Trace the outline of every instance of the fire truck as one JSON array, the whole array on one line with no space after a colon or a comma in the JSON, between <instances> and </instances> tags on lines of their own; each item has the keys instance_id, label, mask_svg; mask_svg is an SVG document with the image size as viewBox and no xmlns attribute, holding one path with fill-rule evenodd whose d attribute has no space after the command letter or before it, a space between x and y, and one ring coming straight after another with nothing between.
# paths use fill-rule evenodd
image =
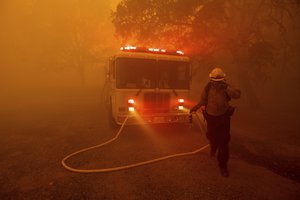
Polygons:
<instances>
[{"instance_id":1,"label":"fire truck","mask_svg":"<svg viewBox=\"0 0 300 200\"><path fill-rule=\"evenodd\" d=\"M127 117L126 125L132 124L153 123L180 123L189 121L189 102L190 88L191 66L189 57L185 56L182 51L169 51L164 49L152 48L146 48L130 46L122 47L120 52L110 57L107 70L106 91L106 97L109 116L111 122L120 125L122 124Z\"/></svg>"}]
</instances>

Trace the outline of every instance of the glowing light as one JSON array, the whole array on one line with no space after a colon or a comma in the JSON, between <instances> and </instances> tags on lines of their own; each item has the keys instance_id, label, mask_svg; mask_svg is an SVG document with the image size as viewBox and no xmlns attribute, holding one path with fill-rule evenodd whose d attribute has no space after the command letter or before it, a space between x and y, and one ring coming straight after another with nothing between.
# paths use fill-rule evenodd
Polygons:
<instances>
[{"instance_id":1,"label":"glowing light","mask_svg":"<svg viewBox=\"0 0 300 200\"><path fill-rule=\"evenodd\" d=\"M123 51L128 51L145 52L162 53L173 55L176 54L180 55L184 55L184 52L180 50L174 51L167 51L166 49L156 48L150 47L152 48L135 47L137 46L126 45L128 46L121 47L120 50Z\"/></svg>"},{"instance_id":2,"label":"glowing light","mask_svg":"<svg viewBox=\"0 0 300 200\"><path fill-rule=\"evenodd\" d=\"M183 99L178 99L179 104L180 103L184 103L186 101Z\"/></svg>"},{"instance_id":3,"label":"glowing light","mask_svg":"<svg viewBox=\"0 0 300 200\"><path fill-rule=\"evenodd\" d=\"M184 53L182 51L178 50L175 52L178 54L184 55Z\"/></svg>"},{"instance_id":4,"label":"glowing light","mask_svg":"<svg viewBox=\"0 0 300 200\"><path fill-rule=\"evenodd\" d=\"M148 48L148 51L157 52L159 52L161 50L157 48Z\"/></svg>"},{"instance_id":5,"label":"glowing light","mask_svg":"<svg viewBox=\"0 0 300 200\"><path fill-rule=\"evenodd\" d=\"M128 107L128 109L130 112L134 112L135 110L135 108L133 107Z\"/></svg>"},{"instance_id":6,"label":"glowing light","mask_svg":"<svg viewBox=\"0 0 300 200\"><path fill-rule=\"evenodd\" d=\"M133 99L129 99L128 102L129 105L128 110L130 112L134 112L135 110L134 105L135 101Z\"/></svg>"},{"instance_id":7,"label":"glowing light","mask_svg":"<svg viewBox=\"0 0 300 200\"><path fill-rule=\"evenodd\" d=\"M178 106L178 110L184 110L184 106L180 106L182 105Z\"/></svg>"},{"instance_id":8,"label":"glowing light","mask_svg":"<svg viewBox=\"0 0 300 200\"><path fill-rule=\"evenodd\" d=\"M129 99L128 102L130 104L134 104L135 103L133 99Z\"/></svg>"},{"instance_id":9,"label":"glowing light","mask_svg":"<svg viewBox=\"0 0 300 200\"><path fill-rule=\"evenodd\" d=\"M124 50L135 50L138 48L134 46L124 46L126 47L122 47L119 49L123 51Z\"/></svg>"}]
</instances>

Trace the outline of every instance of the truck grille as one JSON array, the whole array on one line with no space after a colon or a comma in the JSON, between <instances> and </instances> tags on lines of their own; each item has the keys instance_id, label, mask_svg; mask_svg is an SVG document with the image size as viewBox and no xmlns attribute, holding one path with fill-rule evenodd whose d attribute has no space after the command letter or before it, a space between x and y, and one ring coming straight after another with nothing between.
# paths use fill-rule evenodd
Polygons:
<instances>
[{"instance_id":1,"label":"truck grille","mask_svg":"<svg viewBox=\"0 0 300 200\"><path fill-rule=\"evenodd\" d=\"M145 93L144 96L144 112L147 113L164 113L169 112L170 106L170 97L169 93Z\"/></svg>"}]
</instances>

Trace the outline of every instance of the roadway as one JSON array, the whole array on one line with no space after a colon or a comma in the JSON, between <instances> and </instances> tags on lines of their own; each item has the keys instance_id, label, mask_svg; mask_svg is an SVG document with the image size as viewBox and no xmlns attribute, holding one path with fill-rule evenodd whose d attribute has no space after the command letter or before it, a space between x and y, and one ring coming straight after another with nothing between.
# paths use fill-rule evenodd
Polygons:
<instances>
[{"instance_id":1,"label":"roadway","mask_svg":"<svg viewBox=\"0 0 300 200\"><path fill-rule=\"evenodd\" d=\"M77 150L104 142L114 137L118 129L110 127L99 95L72 95L68 94L54 97L24 98L17 98L13 101L3 101L1 110L2 116L0 124L0 199L125 199L148 199L185 199L189 200L200 199L299 199L300 183L281 176L266 168L246 162L239 155L232 154L229 165L230 177L226 179L220 175L215 158L209 158L208 148L195 155L176 158L140 167L110 173L80 174L71 172L64 169L61 164L61 160L67 155ZM74 167L86 169L114 167L147 160L171 154L192 151L207 144L207 140L195 123L192 128L188 124L174 125L162 125L138 126L127 126L118 140L100 149L96 149L79 155L70 159L67 163Z\"/></svg>"}]
</instances>

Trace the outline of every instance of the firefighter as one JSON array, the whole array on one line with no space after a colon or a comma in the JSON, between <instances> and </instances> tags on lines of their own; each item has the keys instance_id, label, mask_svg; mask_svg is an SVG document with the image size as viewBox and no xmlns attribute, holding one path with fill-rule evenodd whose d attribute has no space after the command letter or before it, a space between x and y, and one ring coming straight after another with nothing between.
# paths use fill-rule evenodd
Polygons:
<instances>
[{"instance_id":1,"label":"firefighter","mask_svg":"<svg viewBox=\"0 0 300 200\"><path fill-rule=\"evenodd\" d=\"M214 158L217 152L217 158L220 170L222 176L227 177L229 176L227 165L229 158L229 147L228 147L230 139L230 118L234 111L234 107L230 106L228 102L233 98L240 98L240 90L234 88L227 83L225 79L225 74L222 69L217 67L213 69L209 75L210 80L203 90L200 102L191 109L190 113L196 112L199 108L202 112L204 117L207 122L207 131L206 136L209 141L210 145L210 155Z\"/></svg>"}]
</instances>

